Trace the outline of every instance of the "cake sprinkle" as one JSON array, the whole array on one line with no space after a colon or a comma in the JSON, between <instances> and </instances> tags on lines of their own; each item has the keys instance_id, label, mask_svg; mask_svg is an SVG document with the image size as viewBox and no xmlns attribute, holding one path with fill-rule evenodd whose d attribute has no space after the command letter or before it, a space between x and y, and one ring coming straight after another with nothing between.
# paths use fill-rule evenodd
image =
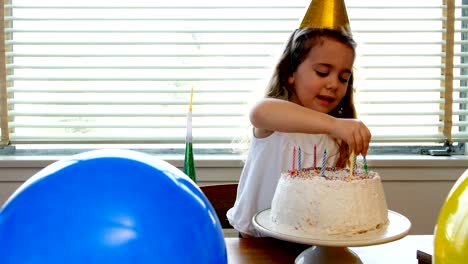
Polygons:
<instances>
[{"instance_id":1,"label":"cake sprinkle","mask_svg":"<svg viewBox=\"0 0 468 264\"><path fill-rule=\"evenodd\" d=\"M363 170L365 169L358 168L354 170L352 180L350 177L350 172L349 168L338 169L335 167L325 167L324 169L320 167L313 168L312 166L308 168L303 168L301 169L288 171L287 173L283 173L287 176L293 177L308 178L319 177L323 178L327 180L340 180L345 181L356 180L369 179L373 178L375 173L368 171Z\"/></svg>"}]
</instances>

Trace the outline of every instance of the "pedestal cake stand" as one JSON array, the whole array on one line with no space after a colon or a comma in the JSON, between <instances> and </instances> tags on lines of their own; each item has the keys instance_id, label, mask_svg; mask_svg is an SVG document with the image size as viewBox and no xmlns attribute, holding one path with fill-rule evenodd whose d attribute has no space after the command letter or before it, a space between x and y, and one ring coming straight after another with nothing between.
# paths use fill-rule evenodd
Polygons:
<instances>
[{"instance_id":1,"label":"pedestal cake stand","mask_svg":"<svg viewBox=\"0 0 468 264\"><path fill-rule=\"evenodd\" d=\"M320 235L312 236L299 233L282 233L273 230L270 218L270 208L257 213L252 220L255 228L264 234L282 240L291 242L304 244L313 246L304 251L296 258L295 263L298 264L321 263L326 264L361 264L362 262L357 254L350 250L348 247L367 246L381 244L391 242L403 238L408 234L411 227L411 223L407 217L390 210L388 212L389 223L377 230L366 232L361 234L351 235Z\"/></svg>"}]
</instances>

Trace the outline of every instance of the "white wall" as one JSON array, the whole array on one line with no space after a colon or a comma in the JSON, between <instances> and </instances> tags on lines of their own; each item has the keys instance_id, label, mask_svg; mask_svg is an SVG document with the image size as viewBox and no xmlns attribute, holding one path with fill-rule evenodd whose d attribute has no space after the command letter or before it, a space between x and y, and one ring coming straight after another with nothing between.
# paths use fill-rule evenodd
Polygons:
<instances>
[{"instance_id":1,"label":"white wall","mask_svg":"<svg viewBox=\"0 0 468 264\"><path fill-rule=\"evenodd\" d=\"M457 179L468 169L468 156L442 157L418 156L375 156L367 158L370 169L379 172L382 177L389 208L408 217L412 223L411 234L432 234L441 207L448 193ZM11 157L5 156L0 158L0 204L4 203L11 194L27 179L46 166L56 161L58 158L26 157ZM214 159L210 157L196 157L198 183L202 185L231 182L237 182L242 169L242 162L236 159L221 157ZM165 160L178 167L182 167L183 161L168 157L161 157Z\"/></svg>"}]
</instances>

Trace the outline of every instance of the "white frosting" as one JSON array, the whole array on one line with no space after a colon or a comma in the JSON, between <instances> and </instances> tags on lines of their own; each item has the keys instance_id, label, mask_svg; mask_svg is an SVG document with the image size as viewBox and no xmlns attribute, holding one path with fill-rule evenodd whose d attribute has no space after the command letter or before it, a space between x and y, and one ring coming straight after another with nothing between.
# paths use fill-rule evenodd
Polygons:
<instances>
[{"instance_id":1,"label":"white frosting","mask_svg":"<svg viewBox=\"0 0 468 264\"><path fill-rule=\"evenodd\" d=\"M274 231L291 234L303 234L336 235L340 234L351 235L377 229L388 223L388 210L380 176L374 172L365 175L361 172L350 180L348 170L334 171L326 171L326 177L320 177L320 171L309 170L304 173L282 174L273 197L270 215Z\"/></svg>"}]
</instances>

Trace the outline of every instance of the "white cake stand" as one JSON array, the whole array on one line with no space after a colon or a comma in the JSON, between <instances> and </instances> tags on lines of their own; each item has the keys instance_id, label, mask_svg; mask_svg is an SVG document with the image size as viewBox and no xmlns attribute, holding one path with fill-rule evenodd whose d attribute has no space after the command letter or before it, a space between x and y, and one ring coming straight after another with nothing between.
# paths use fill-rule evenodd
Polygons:
<instances>
[{"instance_id":1,"label":"white cake stand","mask_svg":"<svg viewBox=\"0 0 468 264\"><path fill-rule=\"evenodd\" d=\"M389 219L389 223L385 226L377 230L359 234L347 236L343 235L337 235L309 236L299 233L282 233L273 231L272 224L270 220L270 208L257 213L252 220L255 228L265 235L286 241L314 246L302 252L295 260L295 264L321 263L328 264L342 264L346 263L353 264L363 264L359 256L348 248L354 246L366 246L386 243L400 239L407 235L411 227L411 222L404 216L393 211L389 210L388 215Z\"/></svg>"}]
</instances>

